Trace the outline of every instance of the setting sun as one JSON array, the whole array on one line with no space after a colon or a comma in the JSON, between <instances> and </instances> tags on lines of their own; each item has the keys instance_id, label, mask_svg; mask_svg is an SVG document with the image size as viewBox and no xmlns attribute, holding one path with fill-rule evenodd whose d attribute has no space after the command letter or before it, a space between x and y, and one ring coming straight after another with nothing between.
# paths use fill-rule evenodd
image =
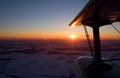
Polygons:
<instances>
[{"instance_id":1,"label":"setting sun","mask_svg":"<svg viewBox=\"0 0 120 78\"><path fill-rule=\"evenodd\" d=\"M73 34L71 35L70 36L71 39L76 39L77 37L77 36Z\"/></svg>"}]
</instances>

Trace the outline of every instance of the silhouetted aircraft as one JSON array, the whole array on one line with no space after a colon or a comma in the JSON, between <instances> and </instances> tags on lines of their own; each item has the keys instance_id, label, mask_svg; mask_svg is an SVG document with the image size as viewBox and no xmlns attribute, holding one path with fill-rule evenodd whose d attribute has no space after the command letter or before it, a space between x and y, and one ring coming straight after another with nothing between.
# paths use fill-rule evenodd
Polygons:
<instances>
[{"instance_id":1,"label":"silhouetted aircraft","mask_svg":"<svg viewBox=\"0 0 120 78\"><path fill-rule=\"evenodd\" d=\"M101 26L110 25L112 25L120 34L120 31L116 28L113 25L114 22L120 22L120 0L90 0L87 4L82 10L69 25L72 26L84 26L85 31L89 46L90 46L91 54L91 56L89 56L79 57L76 61L79 67L80 71L81 78L120 78L120 58L114 59L105 58L108 59L109 60L104 60L106 59L101 57L101 49L100 40L99 29ZM86 27L87 26L89 26L93 28L94 45L94 52L93 50L91 46L91 45L88 33ZM110 34L112 34L111 32Z\"/></svg>"}]
</instances>

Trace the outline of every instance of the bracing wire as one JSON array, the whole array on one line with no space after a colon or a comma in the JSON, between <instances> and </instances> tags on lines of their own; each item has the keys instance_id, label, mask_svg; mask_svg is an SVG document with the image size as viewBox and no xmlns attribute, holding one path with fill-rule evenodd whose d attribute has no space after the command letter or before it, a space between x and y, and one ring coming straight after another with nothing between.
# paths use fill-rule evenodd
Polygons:
<instances>
[{"instance_id":1,"label":"bracing wire","mask_svg":"<svg viewBox=\"0 0 120 78\"><path fill-rule=\"evenodd\" d=\"M111 58L115 57L119 55L120 55L120 52L119 52L115 54L110 57Z\"/></svg>"},{"instance_id":2,"label":"bracing wire","mask_svg":"<svg viewBox=\"0 0 120 78\"><path fill-rule=\"evenodd\" d=\"M112 27L120 34L120 32L112 23Z\"/></svg>"},{"instance_id":3,"label":"bracing wire","mask_svg":"<svg viewBox=\"0 0 120 78\"><path fill-rule=\"evenodd\" d=\"M94 58L94 51L92 46L91 41L89 37L88 31L85 25L84 27L83 25L85 32L88 43L91 54L93 63L95 61Z\"/></svg>"},{"instance_id":4,"label":"bracing wire","mask_svg":"<svg viewBox=\"0 0 120 78\"><path fill-rule=\"evenodd\" d=\"M120 32L112 23L112 27L120 34ZM115 54L110 57L111 58L112 58L120 54L120 52L119 52ZM116 59L119 60L120 60L120 59Z\"/></svg>"}]
</instances>

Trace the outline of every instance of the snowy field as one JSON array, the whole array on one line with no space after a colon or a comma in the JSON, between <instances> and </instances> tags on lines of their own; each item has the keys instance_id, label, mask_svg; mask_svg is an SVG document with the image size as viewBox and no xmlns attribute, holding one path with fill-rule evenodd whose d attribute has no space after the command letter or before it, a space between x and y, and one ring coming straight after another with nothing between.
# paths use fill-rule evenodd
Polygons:
<instances>
[{"instance_id":1,"label":"snowy field","mask_svg":"<svg viewBox=\"0 0 120 78\"><path fill-rule=\"evenodd\" d=\"M64 40L0 40L0 78L80 78L79 73L79 71L75 62L75 58L76 59L80 56L90 55L89 46L87 45L87 41L77 41L73 42ZM113 58L120 57L120 40L116 40L112 41L102 41L101 46L102 44L102 51L103 57L108 57L108 58L112 57Z\"/></svg>"}]
</instances>

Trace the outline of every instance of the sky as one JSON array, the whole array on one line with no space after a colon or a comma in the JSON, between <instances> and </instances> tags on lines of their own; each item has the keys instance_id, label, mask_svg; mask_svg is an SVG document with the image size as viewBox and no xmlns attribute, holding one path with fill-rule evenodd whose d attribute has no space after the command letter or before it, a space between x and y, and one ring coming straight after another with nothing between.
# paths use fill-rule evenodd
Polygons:
<instances>
[{"instance_id":1,"label":"sky","mask_svg":"<svg viewBox=\"0 0 120 78\"><path fill-rule=\"evenodd\" d=\"M17 39L21 38L25 39L29 38L34 39L46 39L50 38L63 39L69 38L70 35L73 34L77 35L79 38L84 39L85 37L85 35L83 27L69 27L69 24L74 18L81 10L89 0L0 0L0 38L3 39L7 38L8 39ZM106 39L108 38L115 39L120 39L120 35L111 27L113 26L106 26L105 28L103 27L99 29L102 31L101 36ZM92 29L88 27L89 34L91 37L92 39ZM118 23L114 25L120 30L120 23L119 25ZM111 31L113 34L114 35L109 35L110 33Z\"/></svg>"}]
</instances>

